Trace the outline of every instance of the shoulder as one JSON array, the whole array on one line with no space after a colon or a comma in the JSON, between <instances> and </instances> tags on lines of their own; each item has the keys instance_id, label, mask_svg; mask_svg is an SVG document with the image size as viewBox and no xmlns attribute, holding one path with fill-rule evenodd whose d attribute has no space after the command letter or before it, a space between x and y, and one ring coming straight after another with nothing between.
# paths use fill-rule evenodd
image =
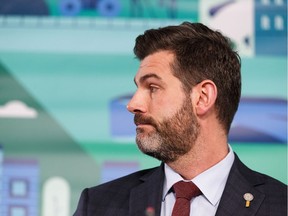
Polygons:
<instances>
[{"instance_id":1,"label":"shoulder","mask_svg":"<svg viewBox=\"0 0 288 216\"><path fill-rule=\"evenodd\" d=\"M131 193L134 189L141 185L145 182L153 182L157 181L162 178L162 171L161 166L159 167L153 168L139 171L100 185L84 189L81 194L76 211L74 215L76 216L89 215L128 215L128 209L129 211Z\"/></svg>"},{"instance_id":2,"label":"shoulder","mask_svg":"<svg viewBox=\"0 0 288 216\"><path fill-rule=\"evenodd\" d=\"M96 194L103 194L103 192L107 194L108 192L111 196L114 193L124 193L129 191L140 184L155 171L161 167L154 167L156 168L152 168L138 171L122 177L102 184L89 188L85 189L88 196L93 196L94 198Z\"/></svg>"},{"instance_id":3,"label":"shoulder","mask_svg":"<svg viewBox=\"0 0 288 216\"><path fill-rule=\"evenodd\" d=\"M253 170L249 168L241 162L237 155L235 153L235 160L230 173L235 172L242 176L247 182L248 183L256 188L261 192L267 195L275 195L279 197L287 197L287 185L272 177L262 173Z\"/></svg>"},{"instance_id":4,"label":"shoulder","mask_svg":"<svg viewBox=\"0 0 288 216\"><path fill-rule=\"evenodd\" d=\"M247 211L249 210L252 216L252 211L254 211L255 215L268 216L274 216L287 215L287 185L267 175L260 173L249 168L241 162L237 155L235 153L235 159L229 174L224 191L222 195L220 203L217 211L223 213L218 215L248 215ZM253 205L248 209L243 207L243 195L247 193L253 194Z\"/></svg>"}]
</instances>

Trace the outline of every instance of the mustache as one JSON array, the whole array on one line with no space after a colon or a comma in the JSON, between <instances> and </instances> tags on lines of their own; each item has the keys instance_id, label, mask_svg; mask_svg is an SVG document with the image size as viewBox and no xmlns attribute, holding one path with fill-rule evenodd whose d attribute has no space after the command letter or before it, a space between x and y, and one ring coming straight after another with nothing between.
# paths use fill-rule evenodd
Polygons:
<instances>
[{"instance_id":1,"label":"mustache","mask_svg":"<svg viewBox=\"0 0 288 216\"><path fill-rule=\"evenodd\" d=\"M134 121L135 125L142 124L149 124L153 126L157 129L158 128L157 123L153 118L148 116L144 116L141 114L135 114L134 119Z\"/></svg>"}]
</instances>

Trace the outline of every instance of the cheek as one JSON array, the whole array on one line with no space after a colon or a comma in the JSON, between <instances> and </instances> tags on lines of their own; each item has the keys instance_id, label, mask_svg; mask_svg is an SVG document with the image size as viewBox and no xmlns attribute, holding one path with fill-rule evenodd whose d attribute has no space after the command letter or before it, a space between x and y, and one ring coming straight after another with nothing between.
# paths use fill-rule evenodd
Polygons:
<instances>
[{"instance_id":1,"label":"cheek","mask_svg":"<svg viewBox=\"0 0 288 216\"><path fill-rule=\"evenodd\" d=\"M181 107L182 103L181 103L175 99L174 100L170 98L169 99L163 98L160 99L156 101L153 101L151 102L149 108L150 113L154 119L158 122L162 122L165 119L167 119L174 115Z\"/></svg>"}]
</instances>

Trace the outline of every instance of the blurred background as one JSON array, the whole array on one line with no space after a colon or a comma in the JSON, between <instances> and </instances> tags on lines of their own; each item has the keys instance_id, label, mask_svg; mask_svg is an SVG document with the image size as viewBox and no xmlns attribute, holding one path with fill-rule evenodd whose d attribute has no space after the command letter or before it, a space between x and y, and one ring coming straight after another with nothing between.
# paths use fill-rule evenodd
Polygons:
<instances>
[{"instance_id":1,"label":"blurred background","mask_svg":"<svg viewBox=\"0 0 288 216\"><path fill-rule=\"evenodd\" d=\"M229 138L229 142L234 150L247 165L254 169L269 175L287 184L287 0L108 0L0 0L0 216L64 216L73 215L81 192L86 187L91 187L141 169L157 166L160 162L139 152L134 140L135 132L133 117L125 108L135 89L133 79L138 67L139 62L134 58L133 49L135 38L147 29L170 25L179 24L184 21L201 22L231 38L242 59L243 92L239 110L234 120Z\"/></svg>"}]
</instances>

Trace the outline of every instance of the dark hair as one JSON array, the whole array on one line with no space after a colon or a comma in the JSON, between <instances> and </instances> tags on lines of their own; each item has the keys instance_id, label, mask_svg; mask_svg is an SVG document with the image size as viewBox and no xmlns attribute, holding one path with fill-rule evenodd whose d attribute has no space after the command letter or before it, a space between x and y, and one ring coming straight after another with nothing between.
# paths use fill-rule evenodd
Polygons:
<instances>
[{"instance_id":1,"label":"dark hair","mask_svg":"<svg viewBox=\"0 0 288 216\"><path fill-rule=\"evenodd\" d=\"M178 78L182 83L185 91L190 92L193 86L206 79L212 80L217 87L218 95L215 105L217 112L217 117L227 133L228 134L234 116L238 108L241 94L241 72L240 74L241 61L239 55L231 48L231 44L229 39L223 36L220 32L212 30L203 24L185 22L177 26L169 26L157 29L152 29L145 31L144 35L139 35L136 39L136 43L134 49L134 53L139 60L143 60L147 56L159 51L170 51L175 55L175 59L171 66L174 76Z\"/></svg>"}]
</instances>

